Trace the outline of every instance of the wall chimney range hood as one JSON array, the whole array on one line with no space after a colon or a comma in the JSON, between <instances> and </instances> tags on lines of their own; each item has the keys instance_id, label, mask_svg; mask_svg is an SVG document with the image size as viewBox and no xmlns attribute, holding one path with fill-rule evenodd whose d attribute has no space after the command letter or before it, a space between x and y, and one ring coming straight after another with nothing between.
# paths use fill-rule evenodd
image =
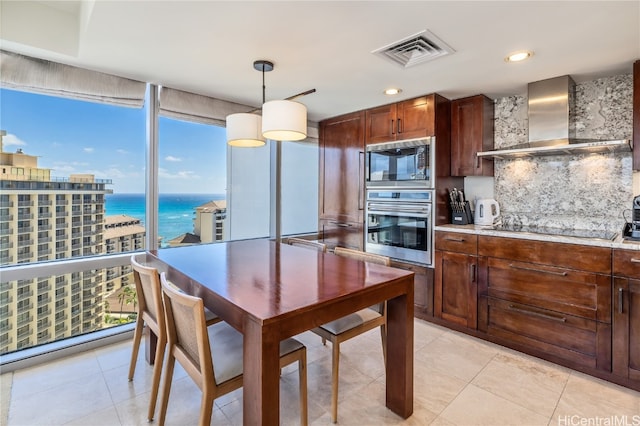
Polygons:
<instances>
[{"instance_id":1,"label":"wall chimney range hood","mask_svg":"<svg viewBox=\"0 0 640 426\"><path fill-rule=\"evenodd\" d=\"M626 139L610 140L575 139L575 120L574 116L575 94L575 83L568 75L530 83L528 87L529 142L507 148L476 153L478 157L483 158L490 157L503 159L510 158L587 153L617 152L632 151L632 142Z\"/></svg>"}]
</instances>

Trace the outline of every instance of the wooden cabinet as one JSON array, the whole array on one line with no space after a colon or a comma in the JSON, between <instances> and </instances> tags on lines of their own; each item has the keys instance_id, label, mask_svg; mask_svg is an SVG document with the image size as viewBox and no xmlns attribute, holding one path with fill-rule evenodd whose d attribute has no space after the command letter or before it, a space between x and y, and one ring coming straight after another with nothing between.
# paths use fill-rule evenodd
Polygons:
<instances>
[{"instance_id":1,"label":"wooden cabinet","mask_svg":"<svg viewBox=\"0 0 640 426\"><path fill-rule=\"evenodd\" d=\"M640 382L640 252L621 250L613 250L613 257L613 373L628 379Z\"/></svg>"},{"instance_id":2,"label":"wooden cabinet","mask_svg":"<svg viewBox=\"0 0 640 426\"><path fill-rule=\"evenodd\" d=\"M484 158L477 158L476 153L493 149L494 143L494 105L492 100L483 95L469 97L455 100L451 102L451 172L452 176L494 176L493 159Z\"/></svg>"},{"instance_id":3,"label":"wooden cabinet","mask_svg":"<svg viewBox=\"0 0 640 426\"><path fill-rule=\"evenodd\" d=\"M633 152L633 170L640 170L640 60L634 61L633 70L633 133L632 137L634 149Z\"/></svg>"},{"instance_id":4,"label":"wooden cabinet","mask_svg":"<svg viewBox=\"0 0 640 426\"><path fill-rule=\"evenodd\" d=\"M419 318L426 319L433 317L434 270L424 266L392 259L391 266L402 269L409 270L414 272L414 316Z\"/></svg>"},{"instance_id":5,"label":"wooden cabinet","mask_svg":"<svg viewBox=\"0 0 640 426\"><path fill-rule=\"evenodd\" d=\"M369 144L399 140L411 139L435 135L435 96L434 94L366 110L365 117L366 121L365 142Z\"/></svg>"},{"instance_id":6,"label":"wooden cabinet","mask_svg":"<svg viewBox=\"0 0 640 426\"><path fill-rule=\"evenodd\" d=\"M362 227L364 217L364 112L356 112L327 120L320 123L319 156L319 219L333 222L338 227L350 224Z\"/></svg>"},{"instance_id":7,"label":"wooden cabinet","mask_svg":"<svg viewBox=\"0 0 640 426\"><path fill-rule=\"evenodd\" d=\"M603 371L611 371L611 252L609 248L485 236L478 236L478 254L482 280L480 285L479 328L493 336L552 360L561 360L570 366L591 368Z\"/></svg>"},{"instance_id":8,"label":"wooden cabinet","mask_svg":"<svg viewBox=\"0 0 640 426\"><path fill-rule=\"evenodd\" d=\"M477 235L437 231L435 241L435 272L434 295L434 316L453 323L473 329L477 328L477 314L478 290L477 285L478 267L477 258Z\"/></svg>"}]
</instances>

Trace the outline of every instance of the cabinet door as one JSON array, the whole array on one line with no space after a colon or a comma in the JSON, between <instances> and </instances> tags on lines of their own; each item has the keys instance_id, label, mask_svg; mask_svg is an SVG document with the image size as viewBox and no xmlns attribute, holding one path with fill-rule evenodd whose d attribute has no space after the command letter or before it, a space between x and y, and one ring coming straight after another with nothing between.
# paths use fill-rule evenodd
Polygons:
<instances>
[{"instance_id":1,"label":"cabinet door","mask_svg":"<svg viewBox=\"0 0 640 426\"><path fill-rule=\"evenodd\" d=\"M633 147L634 145L633 154L633 170L640 170L640 60L634 61L633 72Z\"/></svg>"},{"instance_id":2,"label":"cabinet door","mask_svg":"<svg viewBox=\"0 0 640 426\"><path fill-rule=\"evenodd\" d=\"M397 110L396 127L398 140L426 137L435 135L435 128L434 95L404 101L397 104Z\"/></svg>"},{"instance_id":3,"label":"cabinet door","mask_svg":"<svg viewBox=\"0 0 640 426\"><path fill-rule=\"evenodd\" d=\"M366 122L365 138L366 144L370 144L384 142L388 142L396 139L397 134L396 129L397 124L396 121L396 104L382 106L367 110L365 114Z\"/></svg>"},{"instance_id":4,"label":"cabinet door","mask_svg":"<svg viewBox=\"0 0 640 426\"><path fill-rule=\"evenodd\" d=\"M493 149L494 127L493 121L494 117L493 104L490 99L482 95L455 100L451 104L452 111L451 124L451 164L453 176L493 176L493 159L479 159L475 153Z\"/></svg>"},{"instance_id":5,"label":"cabinet door","mask_svg":"<svg viewBox=\"0 0 640 426\"><path fill-rule=\"evenodd\" d=\"M436 251L435 256L434 315L448 321L474 329L477 329L477 257L460 253Z\"/></svg>"},{"instance_id":6,"label":"cabinet door","mask_svg":"<svg viewBox=\"0 0 640 426\"><path fill-rule=\"evenodd\" d=\"M359 112L339 117L322 122L320 128L320 188L319 213L320 219L330 219L343 223L352 222L359 223L363 222L364 198L364 112Z\"/></svg>"},{"instance_id":7,"label":"cabinet door","mask_svg":"<svg viewBox=\"0 0 640 426\"><path fill-rule=\"evenodd\" d=\"M613 373L634 380L640 380L640 280L614 277L613 295L614 305L613 320Z\"/></svg>"}]
</instances>

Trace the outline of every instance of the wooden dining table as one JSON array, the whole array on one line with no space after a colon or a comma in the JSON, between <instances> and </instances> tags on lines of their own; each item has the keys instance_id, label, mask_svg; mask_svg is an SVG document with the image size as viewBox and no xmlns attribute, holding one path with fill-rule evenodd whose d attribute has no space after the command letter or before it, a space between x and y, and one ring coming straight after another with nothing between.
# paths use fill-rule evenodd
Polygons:
<instances>
[{"instance_id":1,"label":"wooden dining table","mask_svg":"<svg viewBox=\"0 0 640 426\"><path fill-rule=\"evenodd\" d=\"M206 307L244 335L243 362L244 368L243 401L243 420L245 425L279 425L279 342L285 339L379 302L387 301L386 407L403 418L411 416L413 409L413 281L413 272L360 261L304 248L296 247L266 239L256 239L162 249L146 252L146 262L166 271L169 279L187 293L202 298Z\"/></svg>"}]
</instances>

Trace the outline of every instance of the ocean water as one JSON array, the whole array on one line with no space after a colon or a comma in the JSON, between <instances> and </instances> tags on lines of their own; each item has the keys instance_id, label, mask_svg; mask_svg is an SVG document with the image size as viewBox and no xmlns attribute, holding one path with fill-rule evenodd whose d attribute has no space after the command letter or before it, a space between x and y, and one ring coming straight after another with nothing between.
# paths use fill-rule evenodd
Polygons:
<instances>
[{"instance_id":1,"label":"ocean water","mask_svg":"<svg viewBox=\"0 0 640 426\"><path fill-rule=\"evenodd\" d=\"M188 232L193 233L193 220L195 216L195 208L212 200L225 200L225 194L159 194L159 201L158 226L159 235L162 239L162 245L165 246L167 241ZM105 197L105 204L106 216L115 215L125 215L140 219L143 226L145 222L145 194L110 194Z\"/></svg>"}]
</instances>

